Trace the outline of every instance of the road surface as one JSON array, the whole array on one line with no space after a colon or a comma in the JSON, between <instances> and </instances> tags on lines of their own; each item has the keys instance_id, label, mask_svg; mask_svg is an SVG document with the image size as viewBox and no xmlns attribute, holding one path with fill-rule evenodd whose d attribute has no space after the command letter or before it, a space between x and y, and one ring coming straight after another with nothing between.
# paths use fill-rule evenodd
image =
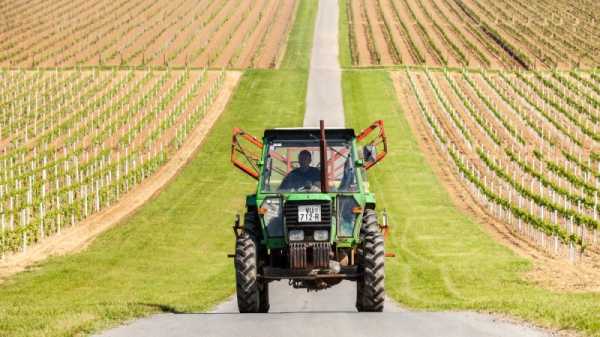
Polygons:
<instances>
[{"instance_id":1,"label":"road surface","mask_svg":"<svg viewBox=\"0 0 600 337\"><path fill-rule=\"evenodd\" d=\"M210 313L160 314L134 321L99 335L103 337L190 337L200 336L221 337L287 336L350 337L356 336L403 337L548 337L549 333L536 329L499 320L491 316L467 312L412 312L403 310L388 299L383 313L358 313L355 309L355 283L345 282L324 291L314 292L291 288L285 281L270 283L270 297L271 309L269 314L238 314L235 297L223 303ZM319 119L324 119L327 126L344 127L344 115L341 88L341 73L338 61L337 31L338 27L338 0L320 0L312 55L304 126L319 126Z\"/></svg>"},{"instance_id":2,"label":"road surface","mask_svg":"<svg viewBox=\"0 0 600 337\"><path fill-rule=\"evenodd\" d=\"M465 312L411 312L402 310L391 302L386 303L385 313L357 313L354 308L355 283L345 282L335 287L315 293L289 287L285 281L270 283L271 309L269 314L238 314L235 297L220 305L210 313L160 314L138 320L106 332L98 336L107 337L248 337L283 336L289 337L304 336L333 337L371 336L384 337L544 337L549 335L542 331L497 320L491 316Z\"/></svg>"},{"instance_id":3,"label":"road surface","mask_svg":"<svg viewBox=\"0 0 600 337\"><path fill-rule=\"evenodd\" d=\"M318 127L321 119L325 121L325 127L344 127L344 115L341 86L341 71L338 58L338 23L339 9L337 0L320 0L318 10L311 59L304 122L304 126Z\"/></svg>"}]
</instances>

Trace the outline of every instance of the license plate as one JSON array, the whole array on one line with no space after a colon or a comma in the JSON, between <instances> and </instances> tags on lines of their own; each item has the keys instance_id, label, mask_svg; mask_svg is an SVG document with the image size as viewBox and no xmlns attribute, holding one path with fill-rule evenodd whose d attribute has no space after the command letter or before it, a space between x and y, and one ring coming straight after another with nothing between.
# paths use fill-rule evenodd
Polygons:
<instances>
[{"instance_id":1,"label":"license plate","mask_svg":"<svg viewBox=\"0 0 600 337\"><path fill-rule=\"evenodd\" d=\"M298 221L301 222L321 222L321 206L319 205L307 205L305 206L298 206Z\"/></svg>"}]
</instances>

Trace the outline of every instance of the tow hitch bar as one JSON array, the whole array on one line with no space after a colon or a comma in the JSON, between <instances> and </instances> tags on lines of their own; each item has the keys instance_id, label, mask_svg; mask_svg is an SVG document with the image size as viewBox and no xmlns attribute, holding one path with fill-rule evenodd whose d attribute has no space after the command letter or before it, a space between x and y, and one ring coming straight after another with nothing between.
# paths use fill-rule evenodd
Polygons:
<instances>
[{"instance_id":1,"label":"tow hitch bar","mask_svg":"<svg viewBox=\"0 0 600 337\"><path fill-rule=\"evenodd\" d=\"M233 226L232 226L234 234L236 238L236 239L240 236L242 229L243 231L243 227L240 223L240 215L238 212L235 217L235 221ZM228 259L229 258L233 258L235 257L235 253L231 254L227 254Z\"/></svg>"},{"instance_id":2,"label":"tow hitch bar","mask_svg":"<svg viewBox=\"0 0 600 337\"><path fill-rule=\"evenodd\" d=\"M384 209L382 219L382 224L380 224L380 228L386 241L389 236L388 216L386 209ZM395 253L391 252L387 252L383 255L386 257L396 257Z\"/></svg>"}]
</instances>

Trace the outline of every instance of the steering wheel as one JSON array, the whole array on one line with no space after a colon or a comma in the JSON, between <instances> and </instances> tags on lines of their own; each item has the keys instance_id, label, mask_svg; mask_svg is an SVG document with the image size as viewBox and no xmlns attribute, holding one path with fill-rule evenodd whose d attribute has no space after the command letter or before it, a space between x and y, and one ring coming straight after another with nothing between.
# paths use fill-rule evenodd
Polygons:
<instances>
[{"instance_id":1,"label":"steering wheel","mask_svg":"<svg viewBox=\"0 0 600 337\"><path fill-rule=\"evenodd\" d=\"M320 187L317 186L311 183L310 185L305 185L300 187L295 190L298 192L320 192Z\"/></svg>"}]
</instances>

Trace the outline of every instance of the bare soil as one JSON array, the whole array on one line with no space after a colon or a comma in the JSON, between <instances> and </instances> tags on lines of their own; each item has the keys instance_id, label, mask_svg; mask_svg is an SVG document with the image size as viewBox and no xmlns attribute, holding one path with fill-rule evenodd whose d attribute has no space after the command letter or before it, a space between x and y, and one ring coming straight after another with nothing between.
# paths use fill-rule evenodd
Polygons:
<instances>
[{"instance_id":1,"label":"bare soil","mask_svg":"<svg viewBox=\"0 0 600 337\"><path fill-rule=\"evenodd\" d=\"M395 23L395 17L393 14L393 9L391 9L389 1L381 1L381 14L386 21L391 25L389 30L392 38L392 42L396 47L400 55L401 63L411 64L414 63L418 63L418 61L414 59L411 53L410 48L411 48L406 39L410 38L403 33L401 33L401 29L398 24Z\"/></svg>"},{"instance_id":2,"label":"bare soil","mask_svg":"<svg viewBox=\"0 0 600 337\"><path fill-rule=\"evenodd\" d=\"M192 65L198 67L238 67L249 64L246 50L251 50L259 68L275 68L286 46L287 36L292 26L298 0L280 0L260 2L207 1L182 0L172 1L161 0L154 2L143 0L133 2L101 0L97 1L77 0L57 4L45 0L31 6L39 10L19 10L17 5L7 6L5 17L8 23L0 29L0 56L0 66L20 67L94 65L130 65L137 66L145 64L179 66ZM243 62L234 62L244 53Z\"/></svg>"},{"instance_id":3,"label":"bare soil","mask_svg":"<svg viewBox=\"0 0 600 337\"><path fill-rule=\"evenodd\" d=\"M365 25L367 25L366 21L362 17L362 8L355 1L351 1L349 6L352 6L352 18L348 18L351 22L356 42L357 50L358 64L363 65L368 65L373 64L370 55L366 33Z\"/></svg>"},{"instance_id":4,"label":"bare soil","mask_svg":"<svg viewBox=\"0 0 600 337\"><path fill-rule=\"evenodd\" d=\"M364 15L368 18L373 36L374 41L373 42L375 46L380 58L380 62L383 64L392 64L393 60L390 52L390 48L388 45L388 41L386 41L384 33L385 26L383 22L378 18L377 13L377 8L374 6L366 6Z\"/></svg>"},{"instance_id":5,"label":"bare soil","mask_svg":"<svg viewBox=\"0 0 600 337\"><path fill-rule=\"evenodd\" d=\"M190 134L185 143L164 166L159 169L152 177L148 178L128 192L115 204L89 217L76 226L64 230L59 234L45 240L39 244L31 247L25 252L14 254L0 261L0 281L34 264L42 261L50 256L62 255L79 251L86 248L98 235L116 225L131 215L146 202L158 194L186 165L200 148L207 135L225 107L241 76L240 72L227 72L223 88L203 120Z\"/></svg>"},{"instance_id":6,"label":"bare soil","mask_svg":"<svg viewBox=\"0 0 600 337\"><path fill-rule=\"evenodd\" d=\"M356 43L354 52L359 59L354 61L357 66L405 64L411 65L420 63L412 57L408 40L411 39L428 66L472 66L498 69L530 67L544 69L553 68L555 63L563 70L578 63L585 68L599 62L599 56L593 50L598 43L591 37L600 34L597 25L582 24L585 15L567 10L557 3L542 6L525 2L496 4L492 1L458 0L420 0L416 1L394 0L364 1L348 1L353 17L349 19ZM400 60L389 53L395 47L402 56ZM436 26L441 28L456 48L443 37ZM386 19L389 28L385 29L382 18ZM402 23L406 26L408 34L403 32ZM465 62L456 49L464 54ZM532 19L531 11L538 14ZM398 14L394 13L394 5L398 10ZM415 17L410 13L409 8L414 12ZM442 56L437 55L436 47Z\"/></svg>"},{"instance_id":7,"label":"bare soil","mask_svg":"<svg viewBox=\"0 0 600 337\"><path fill-rule=\"evenodd\" d=\"M257 58L258 62L256 65L259 68L275 68L279 62L279 58L283 55L282 50L284 50L287 35L292 26L292 20L296 7L296 1L285 1L273 19L274 20L264 41L264 45L260 53L260 57Z\"/></svg>"}]
</instances>

